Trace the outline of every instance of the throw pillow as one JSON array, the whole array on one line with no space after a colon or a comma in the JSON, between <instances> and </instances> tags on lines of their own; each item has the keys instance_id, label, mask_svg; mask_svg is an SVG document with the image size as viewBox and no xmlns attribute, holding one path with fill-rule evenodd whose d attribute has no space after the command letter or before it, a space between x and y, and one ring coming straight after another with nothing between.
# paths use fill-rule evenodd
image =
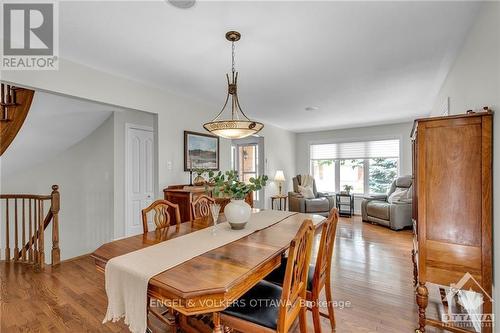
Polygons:
<instances>
[{"instance_id":1,"label":"throw pillow","mask_svg":"<svg viewBox=\"0 0 500 333\"><path fill-rule=\"evenodd\" d=\"M392 204L393 203L399 201L403 201L404 198L405 200L408 194L408 189L395 188L397 189L388 197L387 201Z\"/></svg>"},{"instance_id":2,"label":"throw pillow","mask_svg":"<svg viewBox=\"0 0 500 333\"><path fill-rule=\"evenodd\" d=\"M299 192L305 199L310 199L315 198L315 196L312 187L308 186L300 186L300 185L298 186Z\"/></svg>"}]
</instances>

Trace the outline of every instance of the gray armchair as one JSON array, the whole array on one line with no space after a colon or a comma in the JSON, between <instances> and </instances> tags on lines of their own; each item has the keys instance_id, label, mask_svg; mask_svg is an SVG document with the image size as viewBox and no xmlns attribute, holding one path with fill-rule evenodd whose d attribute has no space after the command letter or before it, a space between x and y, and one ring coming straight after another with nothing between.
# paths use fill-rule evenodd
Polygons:
<instances>
[{"instance_id":1,"label":"gray armchair","mask_svg":"<svg viewBox=\"0 0 500 333\"><path fill-rule=\"evenodd\" d=\"M315 181L313 181L313 192L315 197L310 199L305 199L299 191L298 186L301 185L301 177L302 176L298 175L293 178L293 192L289 192L289 210L292 211L306 213L317 214L325 216L328 216L329 212L335 206L334 197L335 196L324 193L318 192L317 190Z\"/></svg>"},{"instance_id":2,"label":"gray armchair","mask_svg":"<svg viewBox=\"0 0 500 333\"><path fill-rule=\"evenodd\" d=\"M365 198L361 204L362 220L368 222L377 223L389 227L394 230L399 230L412 225L412 201L411 196L412 176L403 176L398 178L393 182L387 195L378 195ZM397 188L408 190L409 196L401 200L390 203L387 201L389 196L395 192Z\"/></svg>"}]
</instances>

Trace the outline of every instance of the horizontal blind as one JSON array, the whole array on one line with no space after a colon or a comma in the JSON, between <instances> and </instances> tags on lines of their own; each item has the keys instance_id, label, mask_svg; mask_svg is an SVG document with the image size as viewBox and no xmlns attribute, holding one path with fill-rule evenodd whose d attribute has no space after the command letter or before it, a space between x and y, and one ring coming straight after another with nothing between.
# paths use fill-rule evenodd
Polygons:
<instances>
[{"instance_id":1,"label":"horizontal blind","mask_svg":"<svg viewBox=\"0 0 500 333\"><path fill-rule=\"evenodd\" d=\"M338 159L355 159L378 158L399 158L399 149L400 141L397 139L393 139L389 140L381 140L357 142L323 144L312 144L310 147L310 156L311 160Z\"/></svg>"}]
</instances>

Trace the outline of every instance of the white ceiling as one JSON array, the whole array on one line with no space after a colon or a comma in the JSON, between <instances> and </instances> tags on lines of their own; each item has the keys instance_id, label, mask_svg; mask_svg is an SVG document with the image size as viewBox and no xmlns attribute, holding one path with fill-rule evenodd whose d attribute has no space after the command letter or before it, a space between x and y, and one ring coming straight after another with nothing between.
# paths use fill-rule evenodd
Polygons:
<instances>
[{"instance_id":1,"label":"white ceiling","mask_svg":"<svg viewBox=\"0 0 500 333\"><path fill-rule=\"evenodd\" d=\"M225 73L230 70L230 44L223 38L226 31L233 29L242 32L242 40L237 43L236 60L239 73L239 92L242 106L249 116L294 131L304 131L334 128L342 128L403 121L428 114L439 89L481 5L474 2L282 2L217 2L199 1L190 9L178 9L164 1L89 2L60 2L60 52L62 57L102 70L159 86L179 94L190 96L214 105L214 109L200 123L216 115L224 100L226 88ZM306 106L319 106L319 111L304 111Z\"/></svg>"},{"instance_id":2,"label":"white ceiling","mask_svg":"<svg viewBox=\"0 0 500 333\"><path fill-rule=\"evenodd\" d=\"M45 161L55 156L69 148L89 135L107 119L113 111L118 111L119 109L97 103L36 91L29 113L20 131L12 143L1 157L2 178L12 173Z\"/></svg>"}]
</instances>

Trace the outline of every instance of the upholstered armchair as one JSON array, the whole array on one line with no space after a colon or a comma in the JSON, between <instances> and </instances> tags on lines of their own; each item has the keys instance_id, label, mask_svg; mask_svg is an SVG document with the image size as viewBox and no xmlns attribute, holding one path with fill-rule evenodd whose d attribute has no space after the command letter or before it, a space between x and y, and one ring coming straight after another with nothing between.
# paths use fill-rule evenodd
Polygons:
<instances>
[{"instance_id":1,"label":"upholstered armchair","mask_svg":"<svg viewBox=\"0 0 500 333\"><path fill-rule=\"evenodd\" d=\"M412 225L412 176L403 176L396 179L392 184L390 189L386 195L376 195L364 198L361 204L362 220L366 222L370 222L380 224L389 227L394 230L399 230Z\"/></svg>"},{"instance_id":2,"label":"upholstered armchair","mask_svg":"<svg viewBox=\"0 0 500 333\"><path fill-rule=\"evenodd\" d=\"M318 192L317 190L315 181L313 180L312 188L314 197L310 198L305 198L299 191L299 186L302 185L301 181L301 177L302 176L298 175L293 178L293 192L289 192L289 210L292 211L306 213L317 214L327 216L332 208L334 208L335 204L334 200L334 196L324 193Z\"/></svg>"}]
</instances>

